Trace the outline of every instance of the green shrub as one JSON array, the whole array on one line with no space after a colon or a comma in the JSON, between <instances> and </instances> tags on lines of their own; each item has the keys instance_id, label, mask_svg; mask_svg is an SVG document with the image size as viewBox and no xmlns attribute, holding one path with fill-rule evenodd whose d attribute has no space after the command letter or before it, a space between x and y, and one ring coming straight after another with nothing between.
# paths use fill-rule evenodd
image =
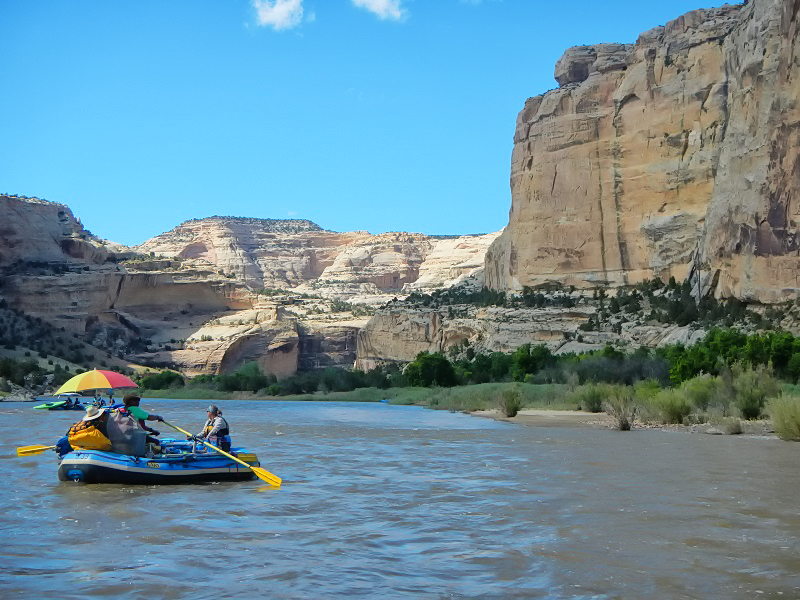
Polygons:
<instances>
[{"instance_id":1,"label":"green shrub","mask_svg":"<svg viewBox=\"0 0 800 600\"><path fill-rule=\"evenodd\" d=\"M759 418L765 405L767 399L779 396L781 392L779 384L772 375L771 369L762 365L753 368L737 365L733 371L733 388L735 393L736 405L743 418L750 420Z\"/></svg>"},{"instance_id":2,"label":"green shrub","mask_svg":"<svg viewBox=\"0 0 800 600\"><path fill-rule=\"evenodd\" d=\"M772 399L767 405L767 411L772 421L775 432L780 439L790 441L800 441L800 397L794 396L784 396L784 397Z\"/></svg>"},{"instance_id":3,"label":"green shrub","mask_svg":"<svg viewBox=\"0 0 800 600\"><path fill-rule=\"evenodd\" d=\"M183 387L185 382L182 376L178 373L173 371L166 370L160 373L148 375L142 378L140 385L143 389L165 389Z\"/></svg>"},{"instance_id":4,"label":"green shrub","mask_svg":"<svg viewBox=\"0 0 800 600\"><path fill-rule=\"evenodd\" d=\"M654 379L649 379L645 380L639 381L633 385L634 396L637 403L642 404L650 401L662 388L659 382Z\"/></svg>"},{"instance_id":5,"label":"green shrub","mask_svg":"<svg viewBox=\"0 0 800 600\"><path fill-rule=\"evenodd\" d=\"M683 382L680 387L681 391L688 400L698 411L703 412L707 411L713 400L717 389L720 384L718 378L705 374Z\"/></svg>"},{"instance_id":6,"label":"green shrub","mask_svg":"<svg viewBox=\"0 0 800 600\"><path fill-rule=\"evenodd\" d=\"M738 435L743 433L742 421L738 418L732 417L724 417L712 423L716 426L724 433L728 435Z\"/></svg>"},{"instance_id":7,"label":"green shrub","mask_svg":"<svg viewBox=\"0 0 800 600\"><path fill-rule=\"evenodd\" d=\"M515 417L518 413L522 405L520 392L516 389L512 388L503 390L499 395L498 404L502 414L507 417Z\"/></svg>"},{"instance_id":8,"label":"green shrub","mask_svg":"<svg viewBox=\"0 0 800 600\"><path fill-rule=\"evenodd\" d=\"M788 362L786 369L790 377L791 381L796 383L800 378L800 353L793 353Z\"/></svg>"},{"instance_id":9,"label":"green shrub","mask_svg":"<svg viewBox=\"0 0 800 600\"><path fill-rule=\"evenodd\" d=\"M605 411L616 420L617 428L621 431L627 431L631 429L638 411L638 407L634 399L631 388L619 386L609 386L609 394L604 404Z\"/></svg>"},{"instance_id":10,"label":"green shrub","mask_svg":"<svg viewBox=\"0 0 800 600\"><path fill-rule=\"evenodd\" d=\"M656 394L650 401L650 405L653 409L662 423L669 424L682 424L692 411L692 406L689 400L680 390L672 389L665 389Z\"/></svg>"},{"instance_id":11,"label":"green shrub","mask_svg":"<svg viewBox=\"0 0 800 600\"><path fill-rule=\"evenodd\" d=\"M452 365L445 356L439 353L430 354L426 352L422 352L405 368L404 373L410 385L424 387L437 386L450 387L456 385L456 375Z\"/></svg>"},{"instance_id":12,"label":"green shrub","mask_svg":"<svg viewBox=\"0 0 800 600\"><path fill-rule=\"evenodd\" d=\"M584 412L598 413L603 411L603 404L608 392L609 386L605 385L591 384L576 389L571 396Z\"/></svg>"}]
</instances>

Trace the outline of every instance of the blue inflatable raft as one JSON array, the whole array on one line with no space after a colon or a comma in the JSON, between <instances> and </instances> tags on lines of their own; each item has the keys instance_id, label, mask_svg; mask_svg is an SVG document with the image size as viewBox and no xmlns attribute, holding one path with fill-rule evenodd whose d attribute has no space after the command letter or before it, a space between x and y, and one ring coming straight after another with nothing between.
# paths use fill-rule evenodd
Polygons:
<instances>
[{"instance_id":1,"label":"blue inflatable raft","mask_svg":"<svg viewBox=\"0 0 800 600\"><path fill-rule=\"evenodd\" d=\"M222 481L252 480L255 476L252 470L214 451L201 446L196 448L192 442L180 440L166 440L162 442L162 453L154 457L138 457L94 450L74 450L61 457L58 470L59 480L89 483L151 484L174 484ZM242 448L232 448L230 453L252 466L260 467L256 454L246 453Z\"/></svg>"}]
</instances>

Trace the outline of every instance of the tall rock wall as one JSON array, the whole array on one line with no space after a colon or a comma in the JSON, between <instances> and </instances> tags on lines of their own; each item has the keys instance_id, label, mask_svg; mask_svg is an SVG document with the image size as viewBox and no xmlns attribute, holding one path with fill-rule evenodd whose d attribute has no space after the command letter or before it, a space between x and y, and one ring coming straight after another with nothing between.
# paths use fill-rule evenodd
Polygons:
<instances>
[{"instance_id":1,"label":"tall rock wall","mask_svg":"<svg viewBox=\"0 0 800 600\"><path fill-rule=\"evenodd\" d=\"M511 170L512 203L508 227L487 252L485 278L490 288L512 290L554 281L578 286L623 285L654 277L684 279L691 271L718 293L768 301L798 293L793 268L796 253L797 127L797 0L755 0L747 4L694 11L641 35L634 45L606 44L569 49L555 66L559 88L528 100L517 119Z\"/></svg>"},{"instance_id":2,"label":"tall rock wall","mask_svg":"<svg viewBox=\"0 0 800 600\"><path fill-rule=\"evenodd\" d=\"M800 297L800 230L800 84L800 0L756 0L744 7L737 26L724 42L728 119L696 267L701 291L712 289L720 296L734 296L748 301L777 302Z\"/></svg>"}]
</instances>

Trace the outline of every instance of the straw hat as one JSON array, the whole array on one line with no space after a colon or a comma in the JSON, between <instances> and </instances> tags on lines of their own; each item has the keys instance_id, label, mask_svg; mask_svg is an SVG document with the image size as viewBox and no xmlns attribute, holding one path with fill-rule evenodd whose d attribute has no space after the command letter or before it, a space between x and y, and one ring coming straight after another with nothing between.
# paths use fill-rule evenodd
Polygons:
<instances>
[{"instance_id":1,"label":"straw hat","mask_svg":"<svg viewBox=\"0 0 800 600\"><path fill-rule=\"evenodd\" d=\"M90 421L96 419L100 417L105 413L105 409L92 405L91 405L86 409L86 414L83 418L82 421Z\"/></svg>"}]
</instances>

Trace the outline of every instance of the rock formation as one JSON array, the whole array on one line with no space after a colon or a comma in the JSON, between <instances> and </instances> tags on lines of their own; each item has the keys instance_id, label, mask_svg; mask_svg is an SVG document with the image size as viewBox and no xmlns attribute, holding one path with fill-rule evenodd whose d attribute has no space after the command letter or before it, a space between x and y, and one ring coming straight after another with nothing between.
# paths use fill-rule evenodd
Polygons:
<instances>
[{"instance_id":1,"label":"rock formation","mask_svg":"<svg viewBox=\"0 0 800 600\"><path fill-rule=\"evenodd\" d=\"M797 298L800 290L798 252L798 230L800 207L800 92L800 3L795 0L755 0L743 7L736 26L724 41L727 122L719 156L714 189L708 208L703 235L695 265L703 290L712 287L718 295L768 303Z\"/></svg>"},{"instance_id":2,"label":"rock formation","mask_svg":"<svg viewBox=\"0 0 800 600\"><path fill-rule=\"evenodd\" d=\"M300 369L354 365L357 333L373 308L405 293L403 289L416 283L438 289L467 276L481 278L484 251L496 235L443 238L404 233L371 234L364 232L338 233L324 230L309 221L219 217L189 221L132 250L92 236L64 205L25 197L0 196L0 221L4 230L0 243L0 295L12 308L20 309L131 361L177 368L188 374L232 372L246 362L257 362L264 371L284 378Z\"/></svg>"},{"instance_id":3,"label":"rock formation","mask_svg":"<svg viewBox=\"0 0 800 600\"><path fill-rule=\"evenodd\" d=\"M641 346L654 347L677 343L692 343L705 334L702 330L689 327L667 326L631 321L622 325L620 333L608 331L582 331L578 328L596 313L597 307L588 303L572 308L533 308L479 307L467 305L451 306L447 308L424 308L401 305L389 307L378 312L358 333L358 352L356 367L366 371L389 362L403 364L413 360L419 352L446 353L455 348L463 350L469 346L475 353L512 352L524 344L544 344L555 353L579 353L601 349L608 343L615 344L622 340L630 349ZM574 297L579 300L580 295L575 292Z\"/></svg>"},{"instance_id":4,"label":"rock formation","mask_svg":"<svg viewBox=\"0 0 800 600\"><path fill-rule=\"evenodd\" d=\"M559 89L529 99L518 116L511 167L512 204L507 228L486 254L486 282L495 289L515 290L554 281L584 287L628 284L655 277L683 279L691 272L697 275L698 292L770 302L797 296L797 192L800 182L798 160L798 3L794 0L753 0L748 4L693 11L641 35L635 44L605 44L568 49L555 68Z\"/></svg>"},{"instance_id":5,"label":"rock formation","mask_svg":"<svg viewBox=\"0 0 800 600\"><path fill-rule=\"evenodd\" d=\"M369 285L374 292L399 292L406 283L416 281L420 266L433 243L432 238L420 234L392 233L373 235L366 232L339 233L324 230L312 222L299 220L289 221L226 217L214 217L205 219L187 221L174 229L152 239L137 247L138 252L180 259L185 264L198 264L216 267L225 275L243 282L253 289L291 289L304 284L309 288L327 292L330 284Z\"/></svg>"},{"instance_id":6,"label":"rock formation","mask_svg":"<svg viewBox=\"0 0 800 600\"><path fill-rule=\"evenodd\" d=\"M648 278L692 278L696 295L713 294L762 304L797 299L800 291L798 256L798 189L800 185L800 95L797 0L754 0L745 4L693 11L640 35L635 44L602 44L568 49L554 67L559 88L527 100L517 119L511 168L512 202L508 225L486 252L485 281L492 289L515 292L525 287L574 286L578 289L634 284ZM617 334L578 331L588 312L575 309L478 309L467 305L444 310L394 304L381 311L360 331L357 364L365 369L384 362L408 362L420 351L443 351L467 340L476 351L510 350L524 343L546 343L554 351L582 350L613 341L652 346L695 339L700 331L638 322L624 323Z\"/></svg>"},{"instance_id":7,"label":"rock formation","mask_svg":"<svg viewBox=\"0 0 800 600\"><path fill-rule=\"evenodd\" d=\"M800 297L798 189L800 185L799 0L752 0L748 3L693 11L640 35L634 44L601 44L568 49L555 67L559 88L529 99L518 116L511 165L511 206L508 225L501 234L449 238L406 233L331 232L309 221L218 217L189 221L133 249L116 246L87 233L66 206L28 198L0 196L0 296L9 304L134 360L177 366L189 374L230 372L249 360L282 377L303 369L356 364L363 369L385 362L407 362L421 351L443 351L465 343L477 351L509 351L523 343L546 343L557 352L577 351L621 339L635 346L690 340L698 333L645 321L615 321L616 333L579 330L593 310L587 303L593 287L623 286L653 278L691 279L696 294L771 304ZM467 306L439 308L399 301L410 292L431 293L456 284L479 289L485 283L496 291L555 286L576 297L573 308L508 309Z\"/></svg>"}]
</instances>

